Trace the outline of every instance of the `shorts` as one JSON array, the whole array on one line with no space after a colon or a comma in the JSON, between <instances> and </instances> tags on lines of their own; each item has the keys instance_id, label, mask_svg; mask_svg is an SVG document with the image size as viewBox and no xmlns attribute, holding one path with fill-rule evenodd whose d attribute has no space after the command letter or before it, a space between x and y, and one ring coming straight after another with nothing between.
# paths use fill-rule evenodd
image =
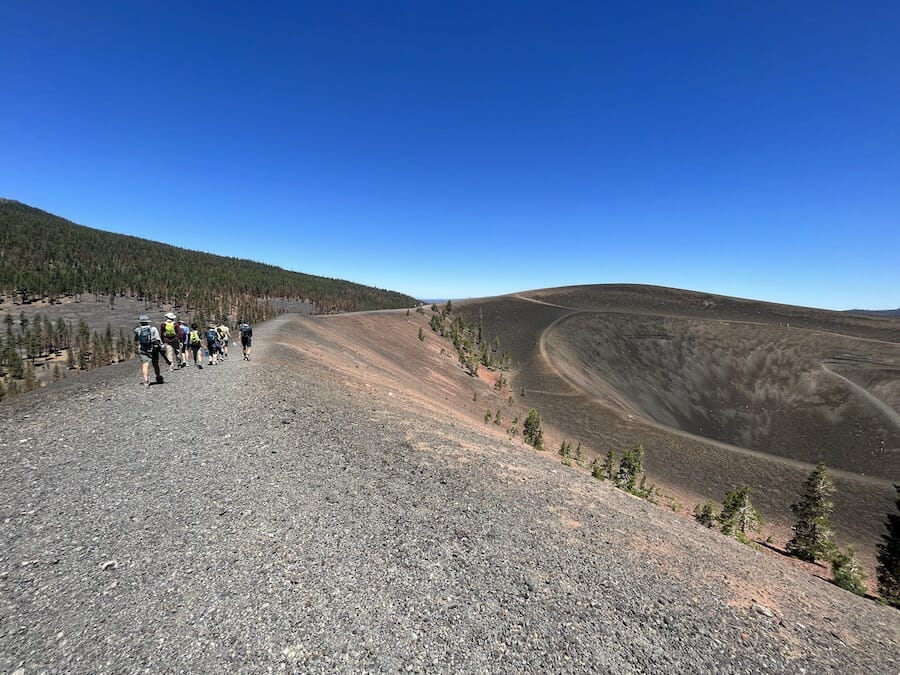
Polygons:
<instances>
[{"instance_id":1,"label":"shorts","mask_svg":"<svg viewBox=\"0 0 900 675\"><path fill-rule=\"evenodd\" d=\"M143 351L139 351L138 353L140 360L142 364L146 363L150 363L152 360L151 354Z\"/></svg>"},{"instance_id":2,"label":"shorts","mask_svg":"<svg viewBox=\"0 0 900 675\"><path fill-rule=\"evenodd\" d=\"M243 347L251 347L252 337L245 336L241 336L241 343Z\"/></svg>"}]
</instances>

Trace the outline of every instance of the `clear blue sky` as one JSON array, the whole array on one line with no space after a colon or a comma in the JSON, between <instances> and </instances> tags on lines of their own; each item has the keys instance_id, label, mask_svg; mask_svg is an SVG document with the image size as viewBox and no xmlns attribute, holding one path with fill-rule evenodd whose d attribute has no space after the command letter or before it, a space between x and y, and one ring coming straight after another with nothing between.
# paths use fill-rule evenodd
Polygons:
<instances>
[{"instance_id":1,"label":"clear blue sky","mask_svg":"<svg viewBox=\"0 0 900 675\"><path fill-rule=\"evenodd\" d=\"M406 292L421 298L473 297L568 284L624 282L647 283L834 309L900 307L900 2L879 2L426 2L57 2L6 0L0 8L0 193L88 226Z\"/></svg>"}]
</instances>

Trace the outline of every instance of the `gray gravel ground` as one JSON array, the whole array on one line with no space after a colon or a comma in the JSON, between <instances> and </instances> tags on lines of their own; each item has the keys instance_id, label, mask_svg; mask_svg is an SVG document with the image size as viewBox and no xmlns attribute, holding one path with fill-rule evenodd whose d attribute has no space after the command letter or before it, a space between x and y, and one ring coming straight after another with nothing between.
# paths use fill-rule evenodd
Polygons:
<instances>
[{"instance_id":1,"label":"gray gravel ground","mask_svg":"<svg viewBox=\"0 0 900 675\"><path fill-rule=\"evenodd\" d=\"M113 366L0 405L0 673L70 672L613 672L618 673L899 672L900 612L867 601L564 467L514 441L502 441L449 420L422 418L383 391L364 396L290 346L271 342L289 326L300 337L304 319L285 317L255 328L255 360L243 362L237 349L222 366L173 372L164 385L140 388L136 362ZM749 581L766 578L762 592Z\"/></svg>"}]
</instances>

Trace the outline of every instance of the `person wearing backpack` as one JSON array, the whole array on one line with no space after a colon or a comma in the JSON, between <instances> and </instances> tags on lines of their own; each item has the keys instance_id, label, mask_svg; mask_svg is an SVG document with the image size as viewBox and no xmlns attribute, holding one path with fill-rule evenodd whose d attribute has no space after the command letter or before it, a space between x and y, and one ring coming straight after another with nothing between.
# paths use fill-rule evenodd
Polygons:
<instances>
[{"instance_id":1,"label":"person wearing backpack","mask_svg":"<svg viewBox=\"0 0 900 675\"><path fill-rule=\"evenodd\" d=\"M199 369L203 368L202 364L199 359L199 351L202 345L200 334L196 323L192 323L188 334L187 345L193 358L193 361Z\"/></svg>"},{"instance_id":2,"label":"person wearing backpack","mask_svg":"<svg viewBox=\"0 0 900 675\"><path fill-rule=\"evenodd\" d=\"M217 330L219 335L220 353L222 358L228 357L228 347L230 339L230 328L223 323L217 327Z\"/></svg>"},{"instance_id":3,"label":"person wearing backpack","mask_svg":"<svg viewBox=\"0 0 900 675\"><path fill-rule=\"evenodd\" d=\"M206 332L207 348L209 352L209 361L208 365L212 366L218 364L219 340L219 335L215 323L210 323Z\"/></svg>"},{"instance_id":4,"label":"person wearing backpack","mask_svg":"<svg viewBox=\"0 0 900 675\"><path fill-rule=\"evenodd\" d=\"M252 329L250 325L245 322L245 323L240 324L239 329L244 360L250 360L250 355L252 343Z\"/></svg>"},{"instance_id":5,"label":"person wearing backpack","mask_svg":"<svg viewBox=\"0 0 900 675\"><path fill-rule=\"evenodd\" d=\"M165 320L160 326L159 331L165 353L165 359L169 364L169 372L173 372L177 366L180 369L183 357L181 351L182 338L180 332L180 327L175 323L176 315L170 312L165 315Z\"/></svg>"},{"instance_id":6,"label":"person wearing backpack","mask_svg":"<svg viewBox=\"0 0 900 675\"><path fill-rule=\"evenodd\" d=\"M163 378L160 373L159 362L159 353L161 342L160 334L155 326L151 326L149 316L141 315L138 320L140 324L135 330L135 336L136 352L140 358L141 368L142 384L145 388L150 386L149 377L149 369L151 362L154 368L157 384L163 383Z\"/></svg>"},{"instance_id":7,"label":"person wearing backpack","mask_svg":"<svg viewBox=\"0 0 900 675\"><path fill-rule=\"evenodd\" d=\"M183 368L188 365L189 346L189 337L190 329L187 323L182 320L177 323L179 323L180 333L182 341L180 346L182 357L181 367Z\"/></svg>"}]
</instances>

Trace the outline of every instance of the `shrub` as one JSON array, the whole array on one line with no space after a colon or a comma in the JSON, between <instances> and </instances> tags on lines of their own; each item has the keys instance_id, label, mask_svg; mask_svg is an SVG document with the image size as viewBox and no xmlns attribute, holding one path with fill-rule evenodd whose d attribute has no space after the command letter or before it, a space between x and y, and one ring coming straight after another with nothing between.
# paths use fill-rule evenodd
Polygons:
<instances>
[{"instance_id":1,"label":"shrub","mask_svg":"<svg viewBox=\"0 0 900 675\"><path fill-rule=\"evenodd\" d=\"M694 511L694 517L697 522L706 527L710 528L714 528L718 520L718 515L715 506L712 501L708 501L704 504L695 506Z\"/></svg>"}]
</instances>

